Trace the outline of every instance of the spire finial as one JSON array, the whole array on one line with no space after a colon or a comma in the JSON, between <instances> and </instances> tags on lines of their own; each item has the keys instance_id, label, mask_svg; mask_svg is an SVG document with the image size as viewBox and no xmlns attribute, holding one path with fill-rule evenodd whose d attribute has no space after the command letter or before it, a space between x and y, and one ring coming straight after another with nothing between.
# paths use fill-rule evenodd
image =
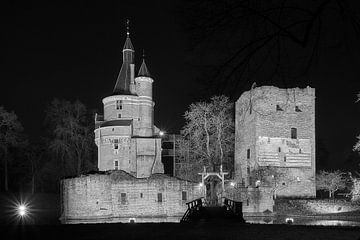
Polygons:
<instances>
[{"instance_id":1,"label":"spire finial","mask_svg":"<svg viewBox=\"0 0 360 240\"><path fill-rule=\"evenodd\" d=\"M131 20L127 19L126 24L127 33L127 37L129 37L130 33L129 32L129 27L130 21Z\"/></svg>"},{"instance_id":2,"label":"spire finial","mask_svg":"<svg viewBox=\"0 0 360 240\"><path fill-rule=\"evenodd\" d=\"M142 57L144 61L145 58L145 50L143 48L143 50Z\"/></svg>"}]
</instances>

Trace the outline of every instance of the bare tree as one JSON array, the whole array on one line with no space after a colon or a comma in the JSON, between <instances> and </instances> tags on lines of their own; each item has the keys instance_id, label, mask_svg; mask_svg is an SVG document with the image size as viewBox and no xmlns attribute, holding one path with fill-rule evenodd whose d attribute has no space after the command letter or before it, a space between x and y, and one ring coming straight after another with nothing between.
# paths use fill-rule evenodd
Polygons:
<instances>
[{"instance_id":1,"label":"bare tree","mask_svg":"<svg viewBox=\"0 0 360 240\"><path fill-rule=\"evenodd\" d=\"M349 44L358 40L360 25L358 8L359 4L355 1L345 0L341 1L335 0L305 1L276 0L272 1L262 0L183 0L180 5L179 20L189 37L189 45L194 57L191 60L194 65L205 68L201 78L204 82L204 88L211 94L228 94L237 97L245 87L249 87L254 80L261 85L270 81L275 81L287 87L287 81L301 78L306 79L310 69L319 60L322 53L339 48L350 49Z\"/></svg>"},{"instance_id":2,"label":"bare tree","mask_svg":"<svg viewBox=\"0 0 360 240\"><path fill-rule=\"evenodd\" d=\"M177 141L177 156L181 159L180 164L180 173L189 179L196 179L197 173L201 172L204 166L213 172L218 171L220 166L224 166L224 169L231 171L233 167L232 160L233 160L234 136L233 103L232 104L226 96L213 96L210 102L198 102L190 105L189 109L185 114L186 124L181 132L182 138ZM210 188L211 200L215 202L216 196L215 189L216 179L210 179Z\"/></svg>"},{"instance_id":3,"label":"bare tree","mask_svg":"<svg viewBox=\"0 0 360 240\"><path fill-rule=\"evenodd\" d=\"M29 144L31 145L26 146L25 153L25 155L28 161L28 166L30 170L31 184L31 193L34 194L36 190L36 186L37 178L42 166L42 159L45 152L45 150L42 145L38 144L37 145L33 145Z\"/></svg>"},{"instance_id":4,"label":"bare tree","mask_svg":"<svg viewBox=\"0 0 360 240\"><path fill-rule=\"evenodd\" d=\"M214 172L219 165L224 165L228 170L232 170L232 153L234 146L234 131L233 108L233 102L232 104L226 96L216 96L211 98L211 102L198 102L190 105L189 109L185 114L186 124L181 132L183 138L178 141L178 155L184 159L189 158L199 163L203 166L209 167Z\"/></svg>"},{"instance_id":5,"label":"bare tree","mask_svg":"<svg viewBox=\"0 0 360 240\"><path fill-rule=\"evenodd\" d=\"M271 187L273 194L275 200L277 197L277 192L282 189L282 187L281 183L287 175L285 171L287 170L276 167L270 166L262 166L255 169L250 173L250 178L255 180L253 181L257 181L261 182L259 184L269 187Z\"/></svg>"},{"instance_id":6,"label":"bare tree","mask_svg":"<svg viewBox=\"0 0 360 240\"><path fill-rule=\"evenodd\" d=\"M63 172L63 176L70 175L78 175L93 168L92 156L92 152L94 148L93 134L88 117L88 112L85 105L78 101L72 103L68 101L55 99L46 110L46 120L50 125L52 129L53 138L50 143L50 148L60 161Z\"/></svg>"},{"instance_id":7,"label":"bare tree","mask_svg":"<svg viewBox=\"0 0 360 240\"><path fill-rule=\"evenodd\" d=\"M342 172L338 170L336 171L331 172L325 171L319 171L321 172L316 175L316 188L319 190L324 190L329 192L329 198L334 197L334 193L339 190L345 189L346 187L347 178L345 177L345 173Z\"/></svg>"},{"instance_id":8,"label":"bare tree","mask_svg":"<svg viewBox=\"0 0 360 240\"><path fill-rule=\"evenodd\" d=\"M9 150L10 147L18 147L25 143L25 139L23 133L23 128L17 117L17 115L13 112L8 112L0 105L0 150L2 154L2 159L4 163L4 183L5 191L8 191L8 172Z\"/></svg>"}]
</instances>

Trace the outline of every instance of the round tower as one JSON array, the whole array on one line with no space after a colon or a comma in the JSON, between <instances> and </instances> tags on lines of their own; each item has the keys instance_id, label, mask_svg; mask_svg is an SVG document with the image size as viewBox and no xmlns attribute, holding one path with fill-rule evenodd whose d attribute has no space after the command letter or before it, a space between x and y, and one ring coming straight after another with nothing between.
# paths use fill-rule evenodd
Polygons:
<instances>
[{"instance_id":1,"label":"round tower","mask_svg":"<svg viewBox=\"0 0 360 240\"><path fill-rule=\"evenodd\" d=\"M153 110L154 104L152 100L152 86L153 80L150 75L144 59L139 70L138 77L135 78L136 92L139 97L139 136L148 137L153 136L154 132Z\"/></svg>"}]
</instances>

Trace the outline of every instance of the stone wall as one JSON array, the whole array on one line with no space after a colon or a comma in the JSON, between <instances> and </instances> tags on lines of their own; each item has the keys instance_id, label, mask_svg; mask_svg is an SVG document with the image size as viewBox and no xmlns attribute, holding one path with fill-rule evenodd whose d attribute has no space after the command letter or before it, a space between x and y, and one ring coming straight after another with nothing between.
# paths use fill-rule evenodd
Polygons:
<instances>
[{"instance_id":1,"label":"stone wall","mask_svg":"<svg viewBox=\"0 0 360 240\"><path fill-rule=\"evenodd\" d=\"M301 199L276 199L274 209L278 215L315 215L338 214L348 214L353 213L357 216L360 209L360 206L349 201L338 199L309 199L305 200Z\"/></svg>"},{"instance_id":2,"label":"stone wall","mask_svg":"<svg viewBox=\"0 0 360 240\"><path fill-rule=\"evenodd\" d=\"M272 189L267 187L243 187L227 185L226 188L225 196L230 199L236 201L242 202L242 208L244 216L259 216L272 214L274 210L273 211L274 202L273 198Z\"/></svg>"},{"instance_id":3,"label":"stone wall","mask_svg":"<svg viewBox=\"0 0 360 240\"><path fill-rule=\"evenodd\" d=\"M250 179L250 173L262 166L273 166L284 170L287 175L280 180L281 187L278 192L278 196L293 196L312 197L316 195L315 182L315 90L309 87L302 89L297 88L289 89L282 89L270 86L263 86L251 90L242 94L236 103L236 121L235 128L236 132L235 153L235 170L242 169L236 173L236 181L241 182L244 186L253 185L256 179Z\"/></svg>"},{"instance_id":4,"label":"stone wall","mask_svg":"<svg viewBox=\"0 0 360 240\"><path fill-rule=\"evenodd\" d=\"M62 223L93 223L116 222L128 222L131 220L138 222L178 222L181 218L187 209L186 202L190 201L203 196L203 192L198 183L194 183L171 177L161 174L155 174L148 178L136 178L122 171L114 171L110 173L95 174L62 180L61 184L62 198L62 210L61 219Z\"/></svg>"}]
</instances>

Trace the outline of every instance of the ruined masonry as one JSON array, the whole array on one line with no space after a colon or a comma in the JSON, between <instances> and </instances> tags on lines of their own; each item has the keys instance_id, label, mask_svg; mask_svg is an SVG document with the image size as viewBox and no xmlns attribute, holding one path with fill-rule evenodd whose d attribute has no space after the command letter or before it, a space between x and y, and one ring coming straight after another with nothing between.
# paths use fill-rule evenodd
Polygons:
<instances>
[{"instance_id":1,"label":"ruined masonry","mask_svg":"<svg viewBox=\"0 0 360 240\"><path fill-rule=\"evenodd\" d=\"M236 180L246 187L251 186L271 184L274 186L275 196L290 197L316 197L315 176L315 89L308 87L304 89L297 88L287 89L282 89L270 86L262 86L243 93L236 103L236 113L235 168ZM261 176L261 169L263 169L262 174L268 176Z\"/></svg>"}]
</instances>

